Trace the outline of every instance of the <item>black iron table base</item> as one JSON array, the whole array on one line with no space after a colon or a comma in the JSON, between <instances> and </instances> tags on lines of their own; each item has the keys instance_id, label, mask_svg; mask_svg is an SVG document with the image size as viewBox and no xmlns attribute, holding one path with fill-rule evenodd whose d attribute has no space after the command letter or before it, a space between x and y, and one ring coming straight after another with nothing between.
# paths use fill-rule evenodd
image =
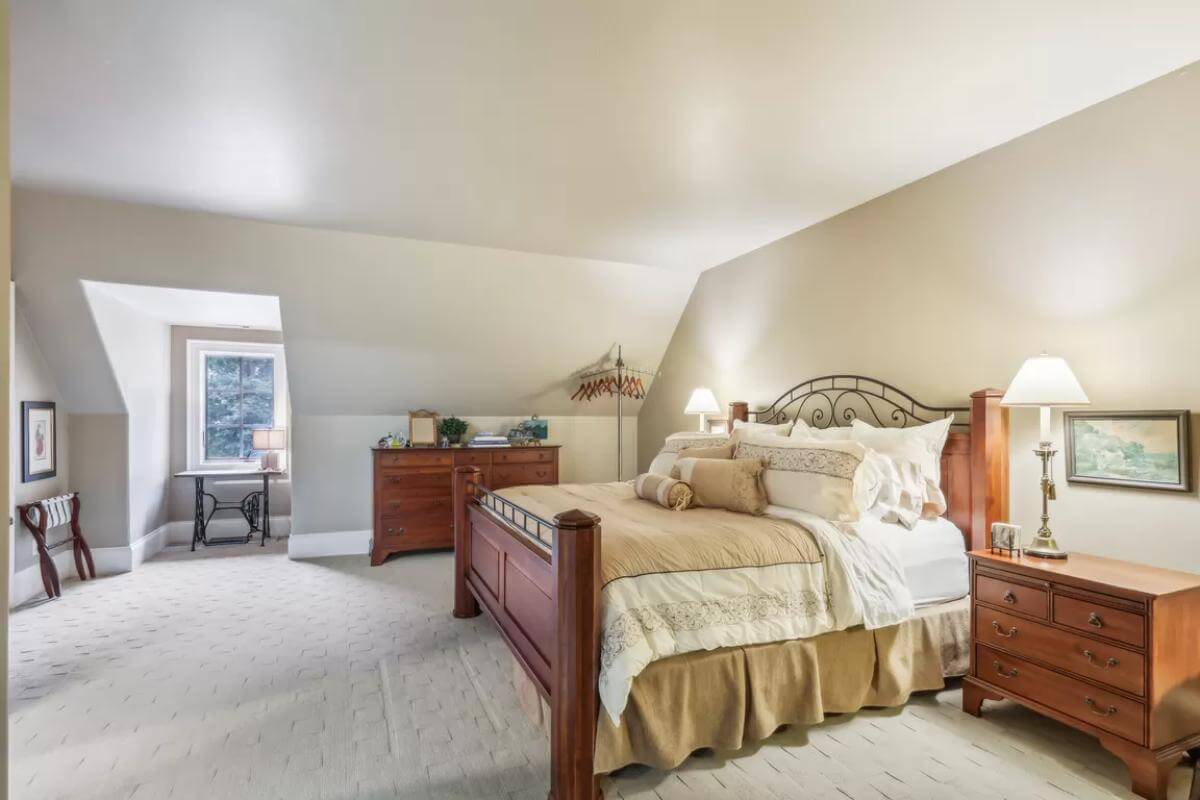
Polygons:
<instances>
[{"instance_id":1,"label":"black iron table base","mask_svg":"<svg viewBox=\"0 0 1200 800\"><path fill-rule=\"evenodd\" d=\"M260 546L265 546L266 539L271 538L270 527L270 478L277 473L262 471L242 473L214 471L189 471L180 473L175 477L189 477L194 480L195 488L193 531L191 550L195 551L197 544L206 545L247 544L251 542L255 533L261 534ZM219 501L215 495L205 490L205 479L211 477L243 477L248 476L261 477L263 487L247 493L240 501ZM207 536L207 528L215 513L223 511L236 511L244 518L248 526L247 533L239 536L211 537Z\"/></svg>"}]
</instances>

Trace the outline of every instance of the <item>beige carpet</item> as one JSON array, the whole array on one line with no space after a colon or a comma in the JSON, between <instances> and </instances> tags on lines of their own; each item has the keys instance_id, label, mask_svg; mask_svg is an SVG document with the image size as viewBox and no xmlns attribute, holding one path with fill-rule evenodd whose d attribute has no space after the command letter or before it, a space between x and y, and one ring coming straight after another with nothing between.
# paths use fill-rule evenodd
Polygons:
<instances>
[{"instance_id":1,"label":"beige carpet","mask_svg":"<svg viewBox=\"0 0 1200 800\"><path fill-rule=\"evenodd\" d=\"M364 557L292 562L280 545L225 547L198 553L168 551L131 574L66 585L64 599L21 608L11 616L10 737L11 796L16 800L115 798L183 799L514 798L543 800L547 788L548 742L521 714L509 683L507 650L486 618L463 622L450 618L450 554L403 556L371 569ZM904 709L838 717L808 731L784 731L752 751L697 755L675 773L628 768L607 786L609 797L660 800L679 798L806 798L868 800L916 798L1127 798L1124 768L1090 739L1008 704L988 705L983 720L959 712L957 690L917 698ZM1172 797L1187 797L1188 771L1181 766L1172 777Z\"/></svg>"}]
</instances>

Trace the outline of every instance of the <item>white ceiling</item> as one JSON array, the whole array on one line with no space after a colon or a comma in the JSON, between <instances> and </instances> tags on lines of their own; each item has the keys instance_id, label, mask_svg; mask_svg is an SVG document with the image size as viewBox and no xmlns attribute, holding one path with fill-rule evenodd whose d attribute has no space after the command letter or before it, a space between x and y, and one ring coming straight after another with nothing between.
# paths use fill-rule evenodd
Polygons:
<instances>
[{"instance_id":1,"label":"white ceiling","mask_svg":"<svg viewBox=\"0 0 1200 800\"><path fill-rule=\"evenodd\" d=\"M113 283L84 280L86 286L112 297L148 317L168 324L203 327L230 327L282 331L279 298L274 296Z\"/></svg>"},{"instance_id":2,"label":"white ceiling","mask_svg":"<svg viewBox=\"0 0 1200 800\"><path fill-rule=\"evenodd\" d=\"M1200 58L1200 3L1087 0L800 2L483 0L186 2L13 0L13 173L20 184L315 226L695 270L711 266Z\"/></svg>"}]
</instances>

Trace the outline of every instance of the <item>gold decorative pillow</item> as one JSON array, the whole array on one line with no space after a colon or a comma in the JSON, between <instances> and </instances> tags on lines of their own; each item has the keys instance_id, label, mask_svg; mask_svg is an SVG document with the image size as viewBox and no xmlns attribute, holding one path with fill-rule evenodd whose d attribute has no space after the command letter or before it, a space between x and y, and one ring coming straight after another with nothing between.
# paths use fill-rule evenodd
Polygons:
<instances>
[{"instance_id":1,"label":"gold decorative pillow","mask_svg":"<svg viewBox=\"0 0 1200 800\"><path fill-rule=\"evenodd\" d=\"M735 445L731 442L730 443L718 446L694 447L690 447L680 450L676 459L687 458L701 458L732 459Z\"/></svg>"},{"instance_id":2,"label":"gold decorative pillow","mask_svg":"<svg viewBox=\"0 0 1200 800\"><path fill-rule=\"evenodd\" d=\"M634 481L634 489L638 497L655 502L665 507L678 511L686 510L693 502L694 493L686 483L676 479L657 474L645 473L637 477Z\"/></svg>"},{"instance_id":3,"label":"gold decorative pillow","mask_svg":"<svg viewBox=\"0 0 1200 800\"><path fill-rule=\"evenodd\" d=\"M764 465L762 461L755 458L733 459L703 458L679 458L675 468L682 480L690 486L694 494L694 505L759 515L765 513L768 503L762 480Z\"/></svg>"}]
</instances>

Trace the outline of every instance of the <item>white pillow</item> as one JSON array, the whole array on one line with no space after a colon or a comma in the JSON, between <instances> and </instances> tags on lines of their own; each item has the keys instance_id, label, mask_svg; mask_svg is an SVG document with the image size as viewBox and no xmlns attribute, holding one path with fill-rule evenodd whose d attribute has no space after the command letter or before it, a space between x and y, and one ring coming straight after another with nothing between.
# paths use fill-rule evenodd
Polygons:
<instances>
[{"instance_id":1,"label":"white pillow","mask_svg":"<svg viewBox=\"0 0 1200 800\"><path fill-rule=\"evenodd\" d=\"M857 419L852 422L851 431L852 439L897 461L908 461L917 464L922 474L936 487L940 489L941 457L953 419L948 417L943 420L911 428L877 428Z\"/></svg>"},{"instance_id":2,"label":"white pillow","mask_svg":"<svg viewBox=\"0 0 1200 800\"><path fill-rule=\"evenodd\" d=\"M761 458L767 466L763 474L763 482L770 504L803 510L831 520L853 522L874 506L887 480L887 470L880 465L879 458L860 443L848 440L821 442L786 438L774 435L745 435L737 443L734 458Z\"/></svg>"},{"instance_id":3,"label":"white pillow","mask_svg":"<svg viewBox=\"0 0 1200 800\"><path fill-rule=\"evenodd\" d=\"M852 439L851 429L847 427L816 428L797 418L790 434L790 438L826 441L843 441Z\"/></svg>"},{"instance_id":4,"label":"white pillow","mask_svg":"<svg viewBox=\"0 0 1200 800\"><path fill-rule=\"evenodd\" d=\"M888 471L889 477L885 482L885 487L880 493L873 511L882 521L896 523L911 530L918 520L934 518L945 512L946 502L943 493L923 475L917 464L907 461L898 461L871 451L879 459L880 467Z\"/></svg>"},{"instance_id":5,"label":"white pillow","mask_svg":"<svg viewBox=\"0 0 1200 800\"><path fill-rule=\"evenodd\" d=\"M766 434L781 436L788 436L793 424L789 422L778 424L768 424L738 420L734 420L733 425L733 431L740 432L739 436Z\"/></svg>"},{"instance_id":6,"label":"white pillow","mask_svg":"<svg viewBox=\"0 0 1200 800\"><path fill-rule=\"evenodd\" d=\"M678 453L674 452L660 451L651 462L648 468L647 472L656 475L669 476L677 458Z\"/></svg>"}]
</instances>

